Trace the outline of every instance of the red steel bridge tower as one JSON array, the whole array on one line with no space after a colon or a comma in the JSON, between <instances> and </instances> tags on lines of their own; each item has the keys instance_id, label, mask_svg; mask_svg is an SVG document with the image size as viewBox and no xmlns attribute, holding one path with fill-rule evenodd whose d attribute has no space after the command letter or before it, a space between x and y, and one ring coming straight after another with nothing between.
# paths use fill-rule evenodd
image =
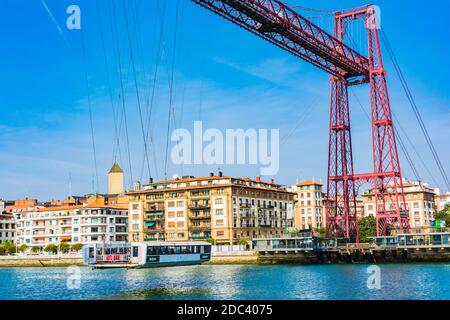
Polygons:
<instances>
[{"instance_id":1,"label":"red steel bridge tower","mask_svg":"<svg viewBox=\"0 0 450 320\"><path fill-rule=\"evenodd\" d=\"M386 75L381 52L376 9L370 5L358 10L335 13L335 35L331 35L278 0L191 0L275 45L331 74L331 98L330 117L327 216L326 228L328 236L345 239L349 241L358 241L358 232L356 214L356 197L357 186L361 183L368 182L372 184L371 192L376 205L377 231L378 235L387 235L393 230L409 232L409 217L407 213L398 153L386 80ZM353 164L348 90L350 86L369 84L370 88L370 99L372 122L372 139L374 172L367 174L355 174ZM346 26L353 19L361 19L366 26L368 43L368 57L364 56L345 44Z\"/></svg>"}]
</instances>

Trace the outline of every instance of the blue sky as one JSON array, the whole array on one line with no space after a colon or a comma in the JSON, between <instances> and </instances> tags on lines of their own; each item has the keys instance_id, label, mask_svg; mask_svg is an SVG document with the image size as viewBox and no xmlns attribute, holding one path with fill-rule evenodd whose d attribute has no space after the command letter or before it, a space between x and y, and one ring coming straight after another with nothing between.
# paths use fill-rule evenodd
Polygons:
<instances>
[{"instance_id":1,"label":"blue sky","mask_svg":"<svg viewBox=\"0 0 450 320\"><path fill-rule=\"evenodd\" d=\"M125 185L130 186L132 180L148 181L148 173L143 164L143 141L122 0L115 0L119 49L115 45L112 0L44 0L56 22L52 20L42 0L3 0L0 33L2 44L0 59L2 74L0 94L1 103L0 134L0 198L36 197L43 200L68 196L70 180L73 194L85 194L93 191L106 192L108 171L114 160L115 113L121 116L121 91L118 63L118 54L121 58L131 163L128 163L125 130L122 126L117 159L126 173ZM207 11L188 0L180 0L180 7L173 86L175 121L171 126L192 129L194 120L202 120L205 128L279 128L282 139L279 174L274 177L278 182L289 185L301 179L326 179L329 108L329 75L288 54ZM450 96L447 57L450 47L446 22L447 2L432 0L425 2L398 1L373 1L382 9L382 24L396 53L445 168L449 173ZM136 75L144 120L149 115L148 101L152 91L161 21L164 16L164 48L158 70L151 124L153 142L150 146L152 176L156 179L163 179L169 100L169 82L173 53L175 0L166 1L165 15L161 15L163 0L125 0L131 37ZM430 175L413 152L411 146L407 146L424 180L440 187L444 185L389 60L385 55L392 106L400 122L427 165ZM371 167L370 127L362 109L352 100L352 116L355 172L369 172ZM92 151L88 97L83 62L81 31L66 29L66 7L77 3L81 8L83 33L85 44L99 179L97 188ZM366 1L290 0L289 3L322 10L357 7ZM196 166L174 166L169 162L167 174L204 175L218 167ZM223 166L222 170L229 175L255 177L259 171L259 166ZM325 12L301 10L302 14L328 30L331 19ZM368 111L367 86L354 90ZM410 168L400 151L404 176L414 178ZM357 40L361 35L356 25L351 31Z\"/></svg>"}]
</instances>

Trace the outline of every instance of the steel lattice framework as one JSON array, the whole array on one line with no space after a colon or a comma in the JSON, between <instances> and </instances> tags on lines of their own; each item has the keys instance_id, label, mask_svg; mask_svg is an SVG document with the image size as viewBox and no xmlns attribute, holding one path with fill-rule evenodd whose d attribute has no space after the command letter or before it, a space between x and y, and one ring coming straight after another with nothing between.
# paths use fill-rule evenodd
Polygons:
<instances>
[{"instance_id":1,"label":"steel lattice framework","mask_svg":"<svg viewBox=\"0 0 450 320\"><path fill-rule=\"evenodd\" d=\"M331 74L331 92L327 212L327 235L335 237L358 240L358 233L356 211L356 184L361 181L373 183L371 191L375 200L377 219L377 235L386 235L393 229L409 232L409 217L407 213L399 159L386 80L386 74L383 63L375 11L372 6L367 6L363 9L347 12L335 13L335 35L331 35L278 0L191 0L290 53L307 61ZM370 102L371 106L374 173L354 175L348 91L349 86L370 83ZM366 26L368 43L368 57L364 56L345 44L346 24L352 19L362 19Z\"/></svg>"}]
</instances>

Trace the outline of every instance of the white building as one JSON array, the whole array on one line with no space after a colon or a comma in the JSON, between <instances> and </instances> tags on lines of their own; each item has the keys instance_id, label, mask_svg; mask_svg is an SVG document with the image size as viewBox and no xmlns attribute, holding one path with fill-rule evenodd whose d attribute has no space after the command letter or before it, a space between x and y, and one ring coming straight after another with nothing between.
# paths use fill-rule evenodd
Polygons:
<instances>
[{"instance_id":1,"label":"white building","mask_svg":"<svg viewBox=\"0 0 450 320\"><path fill-rule=\"evenodd\" d=\"M436 189L429 187L429 185L425 183L404 181L403 183L406 203L410 219L410 227L415 228L430 227L432 219L433 220L436 209L435 203ZM373 194L370 189L363 194L364 210L364 216L376 216L375 199Z\"/></svg>"},{"instance_id":2,"label":"white building","mask_svg":"<svg viewBox=\"0 0 450 320\"><path fill-rule=\"evenodd\" d=\"M16 229L15 228L15 222L12 215L6 214L0 214L0 244L7 242L14 242Z\"/></svg>"},{"instance_id":3,"label":"white building","mask_svg":"<svg viewBox=\"0 0 450 320\"><path fill-rule=\"evenodd\" d=\"M18 245L25 244L32 246L43 246L52 243L57 245L62 242L66 242L70 244L79 243L87 243L100 241L111 242L124 242L128 240L128 209L121 207L116 207L101 205L86 205L82 206L73 206L61 207L39 208L33 211L16 213L15 217L17 225L16 242Z\"/></svg>"}]
</instances>

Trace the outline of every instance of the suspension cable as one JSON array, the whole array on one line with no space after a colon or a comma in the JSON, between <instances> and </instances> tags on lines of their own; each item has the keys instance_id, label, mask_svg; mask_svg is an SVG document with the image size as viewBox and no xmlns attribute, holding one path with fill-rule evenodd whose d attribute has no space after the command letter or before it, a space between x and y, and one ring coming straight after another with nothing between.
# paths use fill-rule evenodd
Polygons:
<instances>
[{"instance_id":1,"label":"suspension cable","mask_svg":"<svg viewBox=\"0 0 450 320\"><path fill-rule=\"evenodd\" d=\"M91 93L90 87L88 73L86 53L85 42L83 28L81 28L81 34L82 50L84 69L85 80L87 95L89 110L90 130L91 134L91 138L93 153L93 158L95 171L96 187L96 192L100 191L99 190L98 165L97 167L97 155L95 142L95 138L93 122L92 105L91 96L90 91Z\"/></svg>"},{"instance_id":2,"label":"suspension cable","mask_svg":"<svg viewBox=\"0 0 450 320\"><path fill-rule=\"evenodd\" d=\"M112 161L117 163L117 155L115 151L116 139L119 139L118 134L118 125L117 112L115 107L110 76L109 69L109 65L107 57L106 45L105 43L103 25L102 16L100 12L99 0L96 0L96 5L97 17L99 24L99 29L102 47L104 61L107 80L109 97L110 98L111 108L113 114L114 128L113 151L113 157Z\"/></svg>"},{"instance_id":3,"label":"suspension cable","mask_svg":"<svg viewBox=\"0 0 450 320\"><path fill-rule=\"evenodd\" d=\"M179 14L179 5L180 1L177 0L176 5L175 28L174 32L173 51L172 63L171 78L169 84L170 89L169 90L170 99L169 104L169 112L167 126L166 147L165 151L165 155L164 174L166 180L167 178L167 173L168 157L170 133L170 124L172 116L173 103L174 97L173 89L175 68L176 55L177 39L178 24Z\"/></svg>"},{"instance_id":4,"label":"suspension cable","mask_svg":"<svg viewBox=\"0 0 450 320\"><path fill-rule=\"evenodd\" d=\"M408 162L415 177L417 181L421 181L422 180L414 163L403 141L403 140L397 130L396 131L394 127L394 133ZM351 92L353 95L358 104L365 115L368 121L371 123L371 118L362 104L360 100L354 91L353 88L350 87ZM398 125L398 120L397 123Z\"/></svg>"},{"instance_id":5,"label":"suspension cable","mask_svg":"<svg viewBox=\"0 0 450 320\"><path fill-rule=\"evenodd\" d=\"M139 114L141 129L143 138L144 146L144 150L146 157L147 161L146 161L148 172L151 177L151 171L148 154L148 148L146 134L145 132L143 118L141 104L136 72L133 49L129 29L129 25L127 12L125 2L125 0L122 0L123 7L125 18L127 35L128 37L128 42L129 46L131 63L132 67L133 75L135 86L137 102Z\"/></svg>"},{"instance_id":6,"label":"suspension cable","mask_svg":"<svg viewBox=\"0 0 450 320\"><path fill-rule=\"evenodd\" d=\"M399 64L395 54L391 46L386 34L382 28L381 30L381 35L384 43L388 50L387 50L392 61L403 88L412 108L419 125L431 152L448 190L450 190L450 181L445 171L440 158L437 152L431 139L426 126L421 115L411 91L402 71Z\"/></svg>"},{"instance_id":7,"label":"suspension cable","mask_svg":"<svg viewBox=\"0 0 450 320\"><path fill-rule=\"evenodd\" d=\"M120 82L121 93L124 125L125 125L125 132L127 144L126 143L127 149L128 162L129 168L131 185L133 185L134 180L133 177L131 160L131 156L129 140L127 120L126 112L125 97L125 91L123 82L122 71L122 65L120 55L119 45L118 26L116 10L115 4L115 0L112 0L113 11L114 21L115 33L117 53L118 62L118 66L119 70L118 70Z\"/></svg>"}]
</instances>

